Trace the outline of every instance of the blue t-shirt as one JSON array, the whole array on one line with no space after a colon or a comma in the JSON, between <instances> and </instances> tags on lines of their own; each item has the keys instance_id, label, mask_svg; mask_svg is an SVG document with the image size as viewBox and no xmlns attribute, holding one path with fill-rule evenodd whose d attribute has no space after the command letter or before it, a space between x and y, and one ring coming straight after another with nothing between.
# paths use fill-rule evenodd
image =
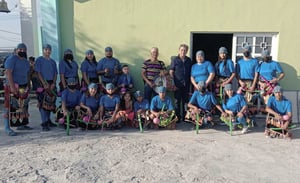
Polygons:
<instances>
[{"instance_id":1,"label":"blue t-shirt","mask_svg":"<svg viewBox=\"0 0 300 183\"><path fill-rule=\"evenodd\" d=\"M105 74L101 76L102 81L108 83L108 82L112 82L112 83L116 84L118 78L117 75L114 74L114 70L117 69L117 70L121 70L121 66L119 60L113 57L111 58L110 58L105 57L100 60L99 61L97 65L97 71L102 71L107 68L109 69L109 71L108 75Z\"/></svg>"},{"instance_id":2,"label":"blue t-shirt","mask_svg":"<svg viewBox=\"0 0 300 183\"><path fill-rule=\"evenodd\" d=\"M149 108L149 101L147 99L143 99L142 102L135 101L134 104L134 112L136 112L141 109L144 110L148 110Z\"/></svg>"},{"instance_id":3,"label":"blue t-shirt","mask_svg":"<svg viewBox=\"0 0 300 183\"><path fill-rule=\"evenodd\" d=\"M256 72L258 72L259 63L258 62L256 59L253 58L249 60L240 59L237 63L236 68L236 72L238 76L239 74L240 79L253 80Z\"/></svg>"},{"instance_id":4,"label":"blue t-shirt","mask_svg":"<svg viewBox=\"0 0 300 183\"><path fill-rule=\"evenodd\" d=\"M101 97L100 104L98 104L102 107L104 107L104 110L107 111L114 111L117 104L120 104L120 97L117 95L113 95L112 98L107 95L105 95Z\"/></svg>"},{"instance_id":5,"label":"blue t-shirt","mask_svg":"<svg viewBox=\"0 0 300 183\"><path fill-rule=\"evenodd\" d=\"M83 94L80 101L82 103L86 106L90 108L91 109L93 113L97 111L99 107L99 98L97 99L96 97L88 96L85 94Z\"/></svg>"},{"instance_id":6,"label":"blue t-shirt","mask_svg":"<svg viewBox=\"0 0 300 183\"><path fill-rule=\"evenodd\" d=\"M211 92L206 92L203 94L202 95L199 91L195 91L192 96L189 102L190 103L200 108L201 109L210 111L211 110L213 105L217 105L217 102L215 98Z\"/></svg>"},{"instance_id":7,"label":"blue t-shirt","mask_svg":"<svg viewBox=\"0 0 300 183\"><path fill-rule=\"evenodd\" d=\"M23 85L28 83L28 77L30 69L30 64L28 60L19 58L19 56L15 55L11 55L13 56L8 57L6 61L5 62L5 69L9 69L12 70L12 75L14 83L16 83L20 85Z\"/></svg>"},{"instance_id":8,"label":"blue t-shirt","mask_svg":"<svg viewBox=\"0 0 300 183\"><path fill-rule=\"evenodd\" d=\"M119 85L117 86L124 84L127 88L131 83L133 86L134 82L133 84L133 80L132 76L131 76L128 74L123 74L119 77L117 85Z\"/></svg>"},{"instance_id":9,"label":"blue t-shirt","mask_svg":"<svg viewBox=\"0 0 300 183\"><path fill-rule=\"evenodd\" d=\"M227 99L225 104L224 102L222 106L224 110L228 110L233 112L236 113L240 111L243 107L247 105L246 101L245 100L244 96L243 96L239 94L234 94L232 97Z\"/></svg>"},{"instance_id":10,"label":"blue t-shirt","mask_svg":"<svg viewBox=\"0 0 300 183\"><path fill-rule=\"evenodd\" d=\"M97 72L97 63L91 62L87 60L84 60L81 65L81 71L82 73L85 72L88 78L96 78L98 77Z\"/></svg>"},{"instance_id":11,"label":"blue t-shirt","mask_svg":"<svg viewBox=\"0 0 300 183\"><path fill-rule=\"evenodd\" d=\"M231 76L231 74L235 72L234 64L232 60L231 59L227 59L226 61L226 65L225 66L225 61L221 61L217 62L215 66L216 74L216 75L220 77L224 77L227 78Z\"/></svg>"},{"instance_id":12,"label":"blue t-shirt","mask_svg":"<svg viewBox=\"0 0 300 183\"><path fill-rule=\"evenodd\" d=\"M275 96L271 96L268 100L267 105L269 107L277 113L281 114L279 115L284 115L289 112L292 112L292 106L290 101L283 96L281 101L278 101Z\"/></svg>"},{"instance_id":13,"label":"blue t-shirt","mask_svg":"<svg viewBox=\"0 0 300 183\"><path fill-rule=\"evenodd\" d=\"M63 75L67 78L77 78L78 76L78 63L77 65L76 61L72 61L72 62L62 60L61 62L60 60L59 67L59 74L65 74ZM71 66L71 67L66 63L69 62Z\"/></svg>"},{"instance_id":14,"label":"blue t-shirt","mask_svg":"<svg viewBox=\"0 0 300 183\"><path fill-rule=\"evenodd\" d=\"M150 110L157 111L161 111L163 109L165 111L170 110L174 110L174 109L171 98L169 96L165 96L165 98L166 99L162 100L160 98L158 94L157 96L153 97L151 101Z\"/></svg>"},{"instance_id":15,"label":"blue t-shirt","mask_svg":"<svg viewBox=\"0 0 300 183\"><path fill-rule=\"evenodd\" d=\"M179 56L177 56L171 61L170 70L174 70L174 82L176 87L179 88L185 87L189 88L190 86L190 78L191 74L192 62L190 58L189 57L185 57L184 61L181 60Z\"/></svg>"},{"instance_id":16,"label":"blue t-shirt","mask_svg":"<svg viewBox=\"0 0 300 183\"><path fill-rule=\"evenodd\" d=\"M54 60L50 58L49 60L42 56L41 56L37 58L36 61L34 69L36 72L40 73L43 79L46 80L53 80L54 78L57 74L58 73L57 70L56 62Z\"/></svg>"},{"instance_id":17,"label":"blue t-shirt","mask_svg":"<svg viewBox=\"0 0 300 183\"><path fill-rule=\"evenodd\" d=\"M192 66L191 72L191 76L194 77L194 78L197 84L199 81L203 81L205 82L208 78L209 74L214 73L215 73L214 68L210 61L205 61L202 63L197 63Z\"/></svg>"},{"instance_id":18,"label":"blue t-shirt","mask_svg":"<svg viewBox=\"0 0 300 183\"><path fill-rule=\"evenodd\" d=\"M259 74L269 81L272 80L272 79L277 77L277 73L283 73L283 71L279 63L274 61L270 61L268 62L263 62L261 63L259 68L258 70Z\"/></svg>"},{"instance_id":19,"label":"blue t-shirt","mask_svg":"<svg viewBox=\"0 0 300 183\"><path fill-rule=\"evenodd\" d=\"M80 105L81 97L81 92L78 90L73 91L73 92L68 89L66 89L62 92L61 101L64 102L65 102L66 106L69 107L77 107L75 106Z\"/></svg>"}]
</instances>

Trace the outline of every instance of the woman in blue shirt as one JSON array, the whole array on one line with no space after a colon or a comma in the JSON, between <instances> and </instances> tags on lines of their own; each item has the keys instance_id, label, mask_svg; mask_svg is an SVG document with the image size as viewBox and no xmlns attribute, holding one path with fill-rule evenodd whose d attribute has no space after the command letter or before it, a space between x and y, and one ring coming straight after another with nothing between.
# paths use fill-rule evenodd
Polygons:
<instances>
[{"instance_id":1,"label":"woman in blue shirt","mask_svg":"<svg viewBox=\"0 0 300 183\"><path fill-rule=\"evenodd\" d=\"M74 59L72 51L73 50L67 49L64 52L64 56L62 61L60 61L59 65L60 83L60 89L61 93L67 86L67 82L65 81L69 78L75 78L77 82L78 83L79 83L78 76L78 65L76 61Z\"/></svg>"},{"instance_id":2,"label":"woman in blue shirt","mask_svg":"<svg viewBox=\"0 0 300 183\"><path fill-rule=\"evenodd\" d=\"M91 83L95 83L98 84L99 82L99 78L97 72L97 63L93 50L87 50L86 52L86 56L84 60L81 65L82 79L81 86L83 91L86 90L87 86Z\"/></svg>"},{"instance_id":3,"label":"woman in blue shirt","mask_svg":"<svg viewBox=\"0 0 300 183\"><path fill-rule=\"evenodd\" d=\"M107 127L118 128L122 127L122 121L117 119L121 117L118 114L120 107L120 98L119 96L114 94L113 92L114 90L114 86L112 83L108 83L106 86L106 92L107 94L103 96L102 97L100 101L99 113L100 119L102 122L100 123L103 123L103 121L106 123Z\"/></svg>"},{"instance_id":4,"label":"woman in blue shirt","mask_svg":"<svg viewBox=\"0 0 300 183\"><path fill-rule=\"evenodd\" d=\"M99 106L99 102L101 98L101 97L97 92L98 85L94 83L90 83L88 87L88 89L86 93L82 95L80 102L80 106L85 112L86 110L86 115L83 117L88 119L82 119L86 122L97 122L97 121L99 118L98 112ZM98 125L94 124L92 125L88 125L88 128L93 129ZM86 128L86 125L81 125L83 124L79 125L83 128Z\"/></svg>"},{"instance_id":5,"label":"woman in blue shirt","mask_svg":"<svg viewBox=\"0 0 300 183\"><path fill-rule=\"evenodd\" d=\"M227 84L231 83L235 76L235 71L234 64L232 60L227 58L227 54L228 54L227 48L223 47L220 47L219 49L219 53L218 60L215 65L216 74L215 81L215 92L217 97L220 102L224 102L222 100L224 96L223 87Z\"/></svg>"},{"instance_id":6,"label":"woman in blue shirt","mask_svg":"<svg viewBox=\"0 0 300 183\"><path fill-rule=\"evenodd\" d=\"M210 61L205 60L205 55L203 51L201 50L196 52L196 59L197 63L192 66L191 71L191 83L193 84L194 88L199 89L197 83L200 81L204 81L207 88L212 81L215 75L215 71L213 66Z\"/></svg>"}]
</instances>

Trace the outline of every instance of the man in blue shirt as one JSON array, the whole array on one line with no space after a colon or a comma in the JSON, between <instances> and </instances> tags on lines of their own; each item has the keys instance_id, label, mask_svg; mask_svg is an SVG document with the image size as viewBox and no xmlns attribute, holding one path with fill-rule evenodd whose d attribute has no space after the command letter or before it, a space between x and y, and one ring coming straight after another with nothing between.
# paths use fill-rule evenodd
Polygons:
<instances>
[{"instance_id":1,"label":"man in blue shirt","mask_svg":"<svg viewBox=\"0 0 300 183\"><path fill-rule=\"evenodd\" d=\"M175 119L173 122L171 121L168 122L168 124L165 124L161 127L167 127L168 129L168 126L172 129L174 129L176 124L177 118L174 114L175 113L171 98L168 96L166 96L166 87L162 86L161 85L158 89L159 95L157 95L151 100L150 109L151 115L150 113L150 118L153 119L154 126L157 130L158 126L162 125L161 120L164 121L168 119L170 120ZM160 119L159 124L156 124L159 122L155 119ZM163 126L166 125L168 125L167 126Z\"/></svg>"},{"instance_id":2,"label":"man in blue shirt","mask_svg":"<svg viewBox=\"0 0 300 183\"><path fill-rule=\"evenodd\" d=\"M105 57L99 60L98 64L97 65L97 73L102 76L101 77L102 82L105 86L108 83L113 83L111 84L117 85L118 77L121 73L121 68L120 61L117 59L113 57L113 49L110 47L106 47L105 50Z\"/></svg>"},{"instance_id":3,"label":"man in blue shirt","mask_svg":"<svg viewBox=\"0 0 300 183\"><path fill-rule=\"evenodd\" d=\"M30 71L30 64L28 60L27 59L27 48L25 44L21 43L17 45L16 54L11 56L6 60L5 65L6 81L5 100L5 107L6 109L4 119L5 130L8 135L10 136L14 136L17 134L10 128L9 119L9 106L10 108L9 102L10 102L9 98L10 93L15 95L16 97L21 89L29 92L30 88L30 77L29 79ZM26 126L28 123L28 117L26 123L27 124L22 124ZM19 92L16 86L17 84L19 88ZM28 106L26 108L28 114ZM28 129L31 127L27 127Z\"/></svg>"},{"instance_id":4,"label":"man in blue shirt","mask_svg":"<svg viewBox=\"0 0 300 183\"><path fill-rule=\"evenodd\" d=\"M188 51L188 46L185 44L181 44L179 47L179 53L171 62L170 71L170 75L173 79L176 87L176 89L174 93L175 103L175 110L176 114L179 119L179 121L184 119L185 113L185 105L187 105L190 91L190 81L192 62L190 58L186 56L186 55Z\"/></svg>"},{"instance_id":5,"label":"man in blue shirt","mask_svg":"<svg viewBox=\"0 0 300 183\"><path fill-rule=\"evenodd\" d=\"M155 96L151 101L150 109L152 114L155 114L153 115L158 116L159 112L164 111L169 111L174 110L174 109L171 98L168 96L166 96L166 88L163 86L162 86L158 88L159 94L160 95Z\"/></svg>"},{"instance_id":6,"label":"man in blue shirt","mask_svg":"<svg viewBox=\"0 0 300 183\"><path fill-rule=\"evenodd\" d=\"M258 77L258 65L259 67L258 61L254 58L251 57L251 52L252 48L248 45L244 47L243 48L244 52L243 53L243 58L238 61L236 65L236 75L240 86L244 88L247 87L247 90L252 91L256 90L255 89ZM248 87L246 82L250 82L250 87L249 85Z\"/></svg>"}]
</instances>

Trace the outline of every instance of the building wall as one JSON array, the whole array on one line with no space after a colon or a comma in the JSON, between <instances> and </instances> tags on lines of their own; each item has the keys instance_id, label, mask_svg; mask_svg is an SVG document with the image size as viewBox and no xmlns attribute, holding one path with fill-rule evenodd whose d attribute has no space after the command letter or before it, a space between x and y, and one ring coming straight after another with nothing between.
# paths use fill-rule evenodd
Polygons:
<instances>
[{"instance_id":1,"label":"building wall","mask_svg":"<svg viewBox=\"0 0 300 183\"><path fill-rule=\"evenodd\" d=\"M27 48L27 55L30 56L34 56L34 43L33 26L32 7L31 0L20 0L20 16L21 30L21 34L22 42L26 44Z\"/></svg>"},{"instance_id":2,"label":"building wall","mask_svg":"<svg viewBox=\"0 0 300 183\"><path fill-rule=\"evenodd\" d=\"M177 55L178 45L182 43L190 44L190 38L191 32L217 32L224 33L247 32L279 32L279 44L277 57L286 73L286 77L280 82L285 89L296 90L300 90L300 65L297 58L299 50L300 38L300 34L299 30L300 26L300 12L297 10L300 5L300 1L294 0L285 1L279 0L255 0L251 1L241 0L228 1L220 0L190 0L186 1L174 0L88 0L66 0L62 1L58 1L60 9L61 45L62 49L67 47L75 49L76 57L78 61L82 61L86 49L94 49L97 59L103 57L105 47L109 45L113 47L115 56L121 60L121 62L130 64L132 73L140 79L140 68L144 59L149 58L149 51L151 47L156 46L160 48L160 54L159 58L169 64L171 55ZM138 78L138 86L142 87L142 81Z\"/></svg>"}]
</instances>

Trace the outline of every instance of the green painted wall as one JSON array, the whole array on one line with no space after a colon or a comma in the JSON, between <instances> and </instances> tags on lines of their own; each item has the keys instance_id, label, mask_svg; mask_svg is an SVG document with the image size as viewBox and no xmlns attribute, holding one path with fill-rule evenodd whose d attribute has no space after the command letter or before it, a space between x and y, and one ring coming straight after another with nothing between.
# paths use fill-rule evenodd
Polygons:
<instances>
[{"instance_id":1,"label":"green painted wall","mask_svg":"<svg viewBox=\"0 0 300 183\"><path fill-rule=\"evenodd\" d=\"M300 7L300 1L296 0L282 1L284 0L255 0L251 1L241 0L189 0L185 1L179 0L76 0L64 0L59 2L60 6L60 15L62 48L68 47L76 49L76 56L79 61L83 59L85 50L90 49L94 49L97 59L103 57L105 47L109 45L113 47L115 57L119 58L121 62L130 64L132 73L139 78L140 75L140 68L143 60L149 57L149 51L152 46L157 46L160 50L160 59L169 64L171 55L177 55L178 45L182 43L190 44L190 33L194 31L205 32L223 32L227 33L242 32L279 32L279 42L278 59L281 63L286 74L285 79L281 82L285 89L300 90L300 81L298 78L300 71L300 65L297 58L299 50L300 40L300 12L297 7ZM142 87L142 81L138 78L138 86Z\"/></svg>"}]
</instances>

